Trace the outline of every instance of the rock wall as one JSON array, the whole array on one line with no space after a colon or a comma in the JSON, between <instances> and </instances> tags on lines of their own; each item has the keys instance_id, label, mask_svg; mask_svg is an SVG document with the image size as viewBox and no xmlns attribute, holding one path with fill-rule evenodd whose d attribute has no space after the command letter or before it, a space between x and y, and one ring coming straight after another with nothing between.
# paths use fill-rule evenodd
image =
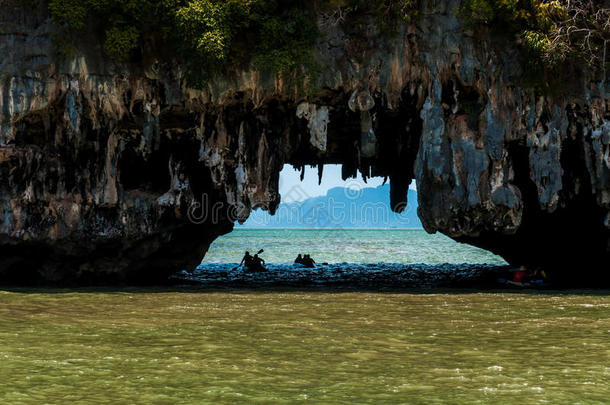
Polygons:
<instances>
[{"instance_id":1,"label":"rock wall","mask_svg":"<svg viewBox=\"0 0 610 405\"><path fill-rule=\"evenodd\" d=\"M420 19L388 37L369 22L346 26L320 15L321 37L315 55L324 71L312 95L260 71L241 71L216 78L202 91L187 88L178 61L162 59L156 44L145 42L141 64L124 65L104 58L98 38L82 37L78 55L68 61L55 55L52 42L53 30L44 1L33 9L16 0L0 2L0 168L0 282L108 283L161 281L173 271L196 266L215 237L232 230L233 219L245 219L253 208L275 209L280 200L278 189L279 172L286 162L299 167L341 162L345 179L357 173L389 177L392 203L396 210L404 209L407 186L416 178L419 191L420 216L427 231L440 233L497 252L513 263L544 266L558 278L577 265L581 275L604 278L610 249L610 108L609 83L578 74L552 97L539 95L523 86L519 52L508 42L466 32L455 17L456 0L427 0Z\"/></svg>"}]
</instances>

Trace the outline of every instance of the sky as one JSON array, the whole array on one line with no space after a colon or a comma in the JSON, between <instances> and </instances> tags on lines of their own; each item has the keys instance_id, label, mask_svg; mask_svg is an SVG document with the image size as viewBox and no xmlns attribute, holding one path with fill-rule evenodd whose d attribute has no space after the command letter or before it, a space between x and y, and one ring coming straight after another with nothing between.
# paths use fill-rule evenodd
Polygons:
<instances>
[{"instance_id":1,"label":"sky","mask_svg":"<svg viewBox=\"0 0 610 405\"><path fill-rule=\"evenodd\" d=\"M346 187L358 189L369 187L377 187L383 184L383 178L379 177L368 179L366 184L359 173L357 178L345 180L344 182L341 177L341 165L325 165L321 185L318 184L318 174L317 167L306 167L305 177L302 183L300 180L300 171L295 170L291 165L285 165L280 175L280 180L279 189L283 203L302 201L308 198L326 195L328 190L335 187ZM413 184L411 188L415 189Z\"/></svg>"}]
</instances>

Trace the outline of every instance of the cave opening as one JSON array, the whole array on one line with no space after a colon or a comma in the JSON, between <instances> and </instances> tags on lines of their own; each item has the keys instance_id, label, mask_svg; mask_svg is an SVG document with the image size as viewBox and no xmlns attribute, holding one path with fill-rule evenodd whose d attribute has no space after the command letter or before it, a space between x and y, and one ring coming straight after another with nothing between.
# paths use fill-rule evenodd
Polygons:
<instances>
[{"instance_id":1,"label":"cave opening","mask_svg":"<svg viewBox=\"0 0 610 405\"><path fill-rule=\"evenodd\" d=\"M365 179L360 175L343 181L342 173L344 168L340 165L324 165L320 173L317 167L294 168L290 165L285 165L280 175L279 188L281 203L273 216L261 209L253 211L247 221L241 224L236 223L232 232L217 239L211 245L202 262L202 267L229 266L233 269L241 259L245 251L254 252L265 250L261 255L268 265L284 268L293 263L298 254L308 254L319 263L357 265L377 264L400 265L421 264L439 266L445 264L481 264L506 265L503 259L485 250L455 241L441 234L429 235L423 228L417 214L417 190L414 182L408 187L406 208L399 213L391 210L390 189L387 179L376 177Z\"/></svg>"}]
</instances>

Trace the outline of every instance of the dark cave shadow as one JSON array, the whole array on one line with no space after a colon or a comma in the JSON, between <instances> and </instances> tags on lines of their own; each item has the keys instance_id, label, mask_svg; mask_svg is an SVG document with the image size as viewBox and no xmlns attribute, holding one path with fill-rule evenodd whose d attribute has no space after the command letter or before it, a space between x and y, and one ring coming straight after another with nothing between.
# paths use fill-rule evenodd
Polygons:
<instances>
[{"instance_id":1,"label":"dark cave shadow","mask_svg":"<svg viewBox=\"0 0 610 405\"><path fill-rule=\"evenodd\" d=\"M331 286L309 287L275 286L228 286L224 287L212 286L178 285L169 285L165 286L123 286L101 287L84 287L64 288L39 286L35 287L28 287L12 286L0 287L0 293L37 294L73 294L77 293L90 294L158 294L178 293L183 294L216 294L220 293L237 294L270 294L274 293L281 294L290 293L349 294L353 293L399 295L433 295L442 294L465 295L488 294L542 295L555 296L610 296L610 289L606 288L595 289L591 288L558 288L548 289L481 287L447 288L377 288L358 286L345 286L337 287Z\"/></svg>"},{"instance_id":2,"label":"dark cave shadow","mask_svg":"<svg viewBox=\"0 0 610 405\"><path fill-rule=\"evenodd\" d=\"M320 274L307 273L307 271L323 270L326 276L337 270L322 266L315 269L289 268L274 269L261 274L268 277L258 278L249 278L239 274L234 275L224 270L213 270L202 275L204 278L196 279L198 273L177 273L165 280L148 283L127 283L110 285L90 284L68 284L30 285L14 284L0 285L0 292L27 294L72 294L76 293L89 294L93 293L114 294L165 294L170 293L193 294L233 293L237 294L304 293L341 294L354 293L397 294L417 294L421 295L444 294L466 295L471 294L515 294L605 296L610 295L610 288L604 284L600 285L552 282L545 286L520 288L497 283L499 277L506 277L511 266L480 264L442 264L436 265L414 264L394 264L393 268L379 272L355 271L350 279L336 280L320 278ZM282 274L285 270L295 271L296 279L282 279ZM376 279L368 278L370 274L381 275L388 278ZM380 265L378 264L360 264L361 267ZM401 279L406 273L411 279ZM345 263L346 267L357 265ZM200 267L205 273L205 265ZM213 278L205 279L206 275Z\"/></svg>"}]
</instances>

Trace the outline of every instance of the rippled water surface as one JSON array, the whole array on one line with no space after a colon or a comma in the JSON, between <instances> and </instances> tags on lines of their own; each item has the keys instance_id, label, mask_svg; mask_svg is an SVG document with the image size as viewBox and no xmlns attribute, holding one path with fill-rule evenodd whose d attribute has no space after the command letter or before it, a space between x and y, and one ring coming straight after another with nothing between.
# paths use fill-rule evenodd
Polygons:
<instances>
[{"instance_id":1,"label":"rippled water surface","mask_svg":"<svg viewBox=\"0 0 610 405\"><path fill-rule=\"evenodd\" d=\"M301 401L316 403L497 403L532 404L607 403L610 393L610 296L605 292L585 293L393 293L280 291L138 291L134 290L69 292L70 291L0 291L0 404L33 403L142 403L146 404L203 403L249 403L290 404Z\"/></svg>"},{"instance_id":2,"label":"rippled water surface","mask_svg":"<svg viewBox=\"0 0 610 405\"><path fill-rule=\"evenodd\" d=\"M244 251L249 250L252 254L261 248L265 250L263 257L270 263L292 263L299 253L310 254L319 262L338 263L425 263L429 264L450 263L478 263L505 264L503 259L488 252L465 244L460 244L441 234L430 235L422 230L391 229L385 230L335 229L237 229L231 233L217 239L212 245L202 263L232 263L240 261Z\"/></svg>"}]
</instances>

